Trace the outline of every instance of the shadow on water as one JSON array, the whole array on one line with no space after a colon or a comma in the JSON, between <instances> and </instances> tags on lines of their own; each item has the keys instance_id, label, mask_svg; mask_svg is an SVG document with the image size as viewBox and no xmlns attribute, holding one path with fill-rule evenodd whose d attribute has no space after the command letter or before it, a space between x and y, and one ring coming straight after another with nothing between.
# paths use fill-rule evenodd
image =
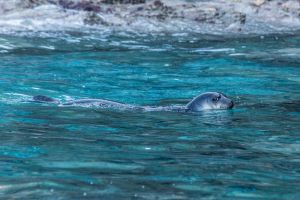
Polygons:
<instances>
[{"instance_id":1,"label":"shadow on water","mask_svg":"<svg viewBox=\"0 0 300 200\"><path fill-rule=\"evenodd\" d=\"M253 110L268 110L273 111L271 110L276 110L280 112L288 111L289 112L300 112L300 100L291 100L279 102L278 101L274 102L269 102L268 104L266 99L265 102L259 103L241 103L241 106L237 105L237 107Z\"/></svg>"},{"instance_id":2,"label":"shadow on water","mask_svg":"<svg viewBox=\"0 0 300 200\"><path fill-rule=\"evenodd\" d=\"M295 100L291 101L283 102L276 105L279 107L281 107L285 109L290 112L300 112L300 100Z\"/></svg>"}]
</instances>

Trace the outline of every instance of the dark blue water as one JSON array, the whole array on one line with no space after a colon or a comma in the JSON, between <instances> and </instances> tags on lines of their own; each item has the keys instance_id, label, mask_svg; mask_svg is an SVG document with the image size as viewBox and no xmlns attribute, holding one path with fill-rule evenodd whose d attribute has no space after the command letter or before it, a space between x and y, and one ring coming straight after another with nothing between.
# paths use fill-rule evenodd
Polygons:
<instances>
[{"instance_id":1,"label":"dark blue water","mask_svg":"<svg viewBox=\"0 0 300 200\"><path fill-rule=\"evenodd\" d=\"M220 36L186 35L159 36L119 34L104 36L100 33L89 34L77 33L67 33L50 36L0 36L0 139L0 199L7 199L202 199L300 199L300 193L300 40L300 36L273 36L242 38L224 38ZM113 109L104 109L92 107L65 107L27 102L34 95L47 95L64 101L82 98L100 98L138 105L184 105L195 96L205 91L219 91L226 94L235 101L236 107L232 110L191 113L129 111Z\"/></svg>"}]
</instances>

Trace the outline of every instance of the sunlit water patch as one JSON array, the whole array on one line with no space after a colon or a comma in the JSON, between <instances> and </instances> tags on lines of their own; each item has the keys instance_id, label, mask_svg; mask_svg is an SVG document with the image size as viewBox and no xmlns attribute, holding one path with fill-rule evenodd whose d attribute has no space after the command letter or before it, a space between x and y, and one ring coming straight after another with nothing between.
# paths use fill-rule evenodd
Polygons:
<instances>
[{"instance_id":1,"label":"sunlit water patch","mask_svg":"<svg viewBox=\"0 0 300 200\"><path fill-rule=\"evenodd\" d=\"M300 38L296 36L277 36L244 38L226 38L200 35L140 36L125 34L108 35L97 33L90 34L65 32L50 36L15 36L1 35L0 44L0 110L0 136L2 142L0 146L0 197L4 199L129 199L270 199L298 199L300 182L300 131L299 56ZM66 107L28 102L35 95L41 94L56 98L63 102L74 99L85 98L101 98L136 105L166 106L171 105L184 105L195 96L206 91L219 91L226 94L235 101L235 109L227 110L195 113L173 112L148 112L136 110L101 109L84 107Z\"/></svg>"}]
</instances>

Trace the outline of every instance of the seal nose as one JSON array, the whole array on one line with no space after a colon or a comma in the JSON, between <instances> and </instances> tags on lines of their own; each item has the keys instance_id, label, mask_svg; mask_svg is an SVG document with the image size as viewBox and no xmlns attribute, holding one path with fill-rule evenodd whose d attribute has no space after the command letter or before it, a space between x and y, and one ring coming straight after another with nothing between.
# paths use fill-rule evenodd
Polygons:
<instances>
[{"instance_id":1,"label":"seal nose","mask_svg":"<svg viewBox=\"0 0 300 200\"><path fill-rule=\"evenodd\" d=\"M232 101L230 101L229 107L230 109L234 107L234 102Z\"/></svg>"}]
</instances>

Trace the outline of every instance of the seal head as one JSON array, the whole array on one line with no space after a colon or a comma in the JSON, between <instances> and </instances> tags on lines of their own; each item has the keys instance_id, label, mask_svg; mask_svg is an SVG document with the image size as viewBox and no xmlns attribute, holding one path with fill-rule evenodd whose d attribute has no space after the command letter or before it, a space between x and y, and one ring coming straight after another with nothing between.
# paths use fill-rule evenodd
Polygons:
<instances>
[{"instance_id":1,"label":"seal head","mask_svg":"<svg viewBox=\"0 0 300 200\"><path fill-rule=\"evenodd\" d=\"M234 104L233 101L223 94L222 93L214 92L208 92L201 94L193 99L193 100L186 105L186 107L187 111L191 111L196 112L205 110L218 109L229 109L233 108Z\"/></svg>"}]
</instances>

